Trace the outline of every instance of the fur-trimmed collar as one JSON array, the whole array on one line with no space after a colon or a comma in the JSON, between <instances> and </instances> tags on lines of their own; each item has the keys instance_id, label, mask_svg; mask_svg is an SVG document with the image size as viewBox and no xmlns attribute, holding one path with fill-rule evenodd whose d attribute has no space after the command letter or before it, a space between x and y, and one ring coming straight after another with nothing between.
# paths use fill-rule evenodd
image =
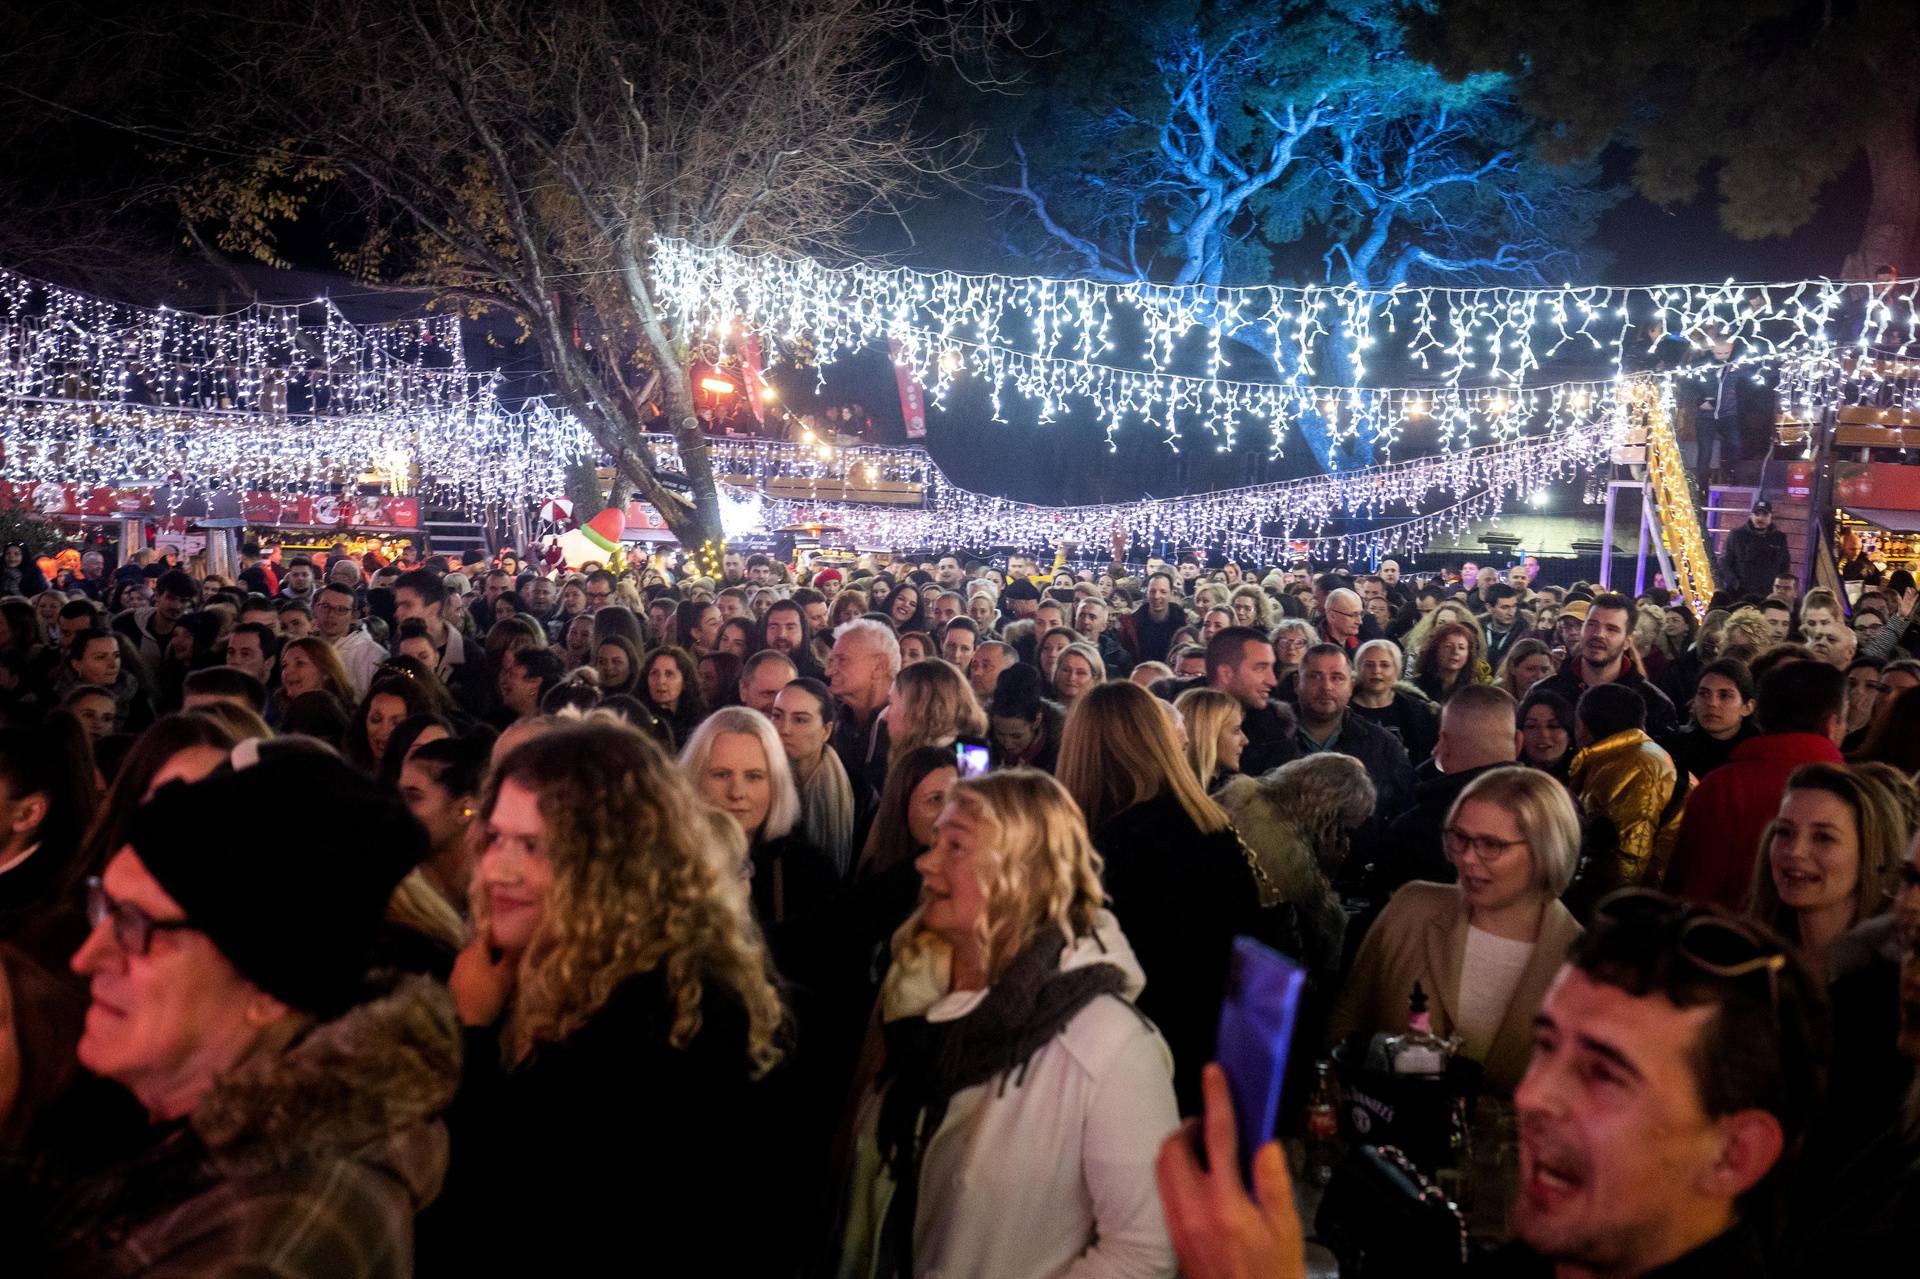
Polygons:
<instances>
[{"instance_id":1,"label":"fur-trimmed collar","mask_svg":"<svg viewBox=\"0 0 1920 1279\"><path fill-rule=\"evenodd\" d=\"M408 976L336 1019L297 1031L293 1039L273 1035L217 1083L191 1116L191 1125L224 1175L235 1177L272 1172L313 1158L352 1155L388 1166L419 1194L432 1195L445 1168L445 1129L429 1122L451 1102L460 1080L462 1036L451 996L442 985L420 976Z\"/></svg>"}]
</instances>

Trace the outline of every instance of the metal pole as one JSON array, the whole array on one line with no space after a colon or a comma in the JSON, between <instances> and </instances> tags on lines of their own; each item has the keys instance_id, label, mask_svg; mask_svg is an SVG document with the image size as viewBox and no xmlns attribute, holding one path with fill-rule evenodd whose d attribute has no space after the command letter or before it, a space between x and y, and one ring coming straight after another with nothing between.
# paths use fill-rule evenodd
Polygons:
<instances>
[{"instance_id":1,"label":"metal pole","mask_svg":"<svg viewBox=\"0 0 1920 1279\"><path fill-rule=\"evenodd\" d=\"M1643 487L1641 493L1635 580L1634 597L1638 598L1645 593L1648 534L1649 536L1648 501Z\"/></svg>"},{"instance_id":2,"label":"metal pole","mask_svg":"<svg viewBox=\"0 0 1920 1279\"><path fill-rule=\"evenodd\" d=\"M1603 590L1611 590L1613 541L1617 498L1617 483L1610 482L1607 487L1604 507L1603 538L1599 572L1599 584Z\"/></svg>"}]
</instances>

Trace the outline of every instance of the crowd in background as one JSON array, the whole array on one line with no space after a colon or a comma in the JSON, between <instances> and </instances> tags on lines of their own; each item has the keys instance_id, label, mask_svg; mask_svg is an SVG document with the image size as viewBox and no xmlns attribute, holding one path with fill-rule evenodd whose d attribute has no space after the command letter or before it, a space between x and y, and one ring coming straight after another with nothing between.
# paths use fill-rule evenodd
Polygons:
<instances>
[{"instance_id":1,"label":"crowd in background","mask_svg":"<svg viewBox=\"0 0 1920 1279\"><path fill-rule=\"evenodd\" d=\"M725 555L718 578L650 562L556 573L507 549L391 564L245 548L235 581L95 554L51 588L9 547L0 647L0 1246L20 1273L358 1275L517 1273L608 1261L727 1274L1132 1276L1295 1273L1300 1231L1272 1148L1241 1183L1213 1050L1235 936L1255 936L1309 971L1296 1066L1349 1039L1408 1030L1416 984L1491 1098L1518 1113L1520 1190L1500 1274L1558 1261L1621 1273L1751 1273L1753 1259L1873 1257L1920 1203L1920 1139L1908 1096L1920 1047L1920 641L1912 576L1871 574L1856 598L1800 588L1757 509L1711 602L1547 581L1539 565L1261 567L1192 554L1081 566L1030 558ZM1205 1169L1180 1124L1200 1115Z\"/></svg>"}]
</instances>

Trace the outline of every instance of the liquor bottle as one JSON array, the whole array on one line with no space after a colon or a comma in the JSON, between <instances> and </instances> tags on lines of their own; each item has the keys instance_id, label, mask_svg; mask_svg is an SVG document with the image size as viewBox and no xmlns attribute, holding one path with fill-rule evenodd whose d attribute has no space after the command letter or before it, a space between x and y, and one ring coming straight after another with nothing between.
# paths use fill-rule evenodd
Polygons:
<instances>
[{"instance_id":1,"label":"liquor bottle","mask_svg":"<svg viewBox=\"0 0 1920 1279\"><path fill-rule=\"evenodd\" d=\"M1339 1091L1332 1079L1330 1061L1323 1059L1316 1064L1316 1084L1306 1108L1304 1124L1305 1179L1313 1188L1324 1189L1331 1180L1339 1153Z\"/></svg>"},{"instance_id":2,"label":"liquor bottle","mask_svg":"<svg viewBox=\"0 0 1920 1279\"><path fill-rule=\"evenodd\" d=\"M1453 1051L1453 1042L1440 1038L1432 1032L1427 996L1417 980L1410 996L1409 1030L1402 1034L1388 1037L1385 1048L1389 1069L1396 1074L1431 1076L1443 1075Z\"/></svg>"}]
</instances>

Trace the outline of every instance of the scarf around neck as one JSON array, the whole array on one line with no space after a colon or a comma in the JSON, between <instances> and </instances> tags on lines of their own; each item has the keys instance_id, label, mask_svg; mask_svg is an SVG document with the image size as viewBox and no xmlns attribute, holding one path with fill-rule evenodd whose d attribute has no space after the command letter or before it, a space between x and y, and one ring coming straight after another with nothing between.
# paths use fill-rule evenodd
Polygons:
<instances>
[{"instance_id":1,"label":"scarf around neck","mask_svg":"<svg viewBox=\"0 0 1920 1279\"><path fill-rule=\"evenodd\" d=\"M924 1014L895 1019L884 1026L886 1091L881 1104L877 1132L879 1149L896 1187L886 1218L882 1255L894 1257L895 1275L912 1275L912 1248L921 1161L928 1143L940 1127L952 1097L964 1089L1002 1076L1001 1089L1023 1083L1026 1065L1037 1052L1061 1032L1082 1008L1105 993L1124 998L1127 975L1113 963L1096 963L1062 971L1058 965L1068 939L1056 928L1046 927L1025 946L970 1013L949 1022L931 1022Z\"/></svg>"}]
</instances>

